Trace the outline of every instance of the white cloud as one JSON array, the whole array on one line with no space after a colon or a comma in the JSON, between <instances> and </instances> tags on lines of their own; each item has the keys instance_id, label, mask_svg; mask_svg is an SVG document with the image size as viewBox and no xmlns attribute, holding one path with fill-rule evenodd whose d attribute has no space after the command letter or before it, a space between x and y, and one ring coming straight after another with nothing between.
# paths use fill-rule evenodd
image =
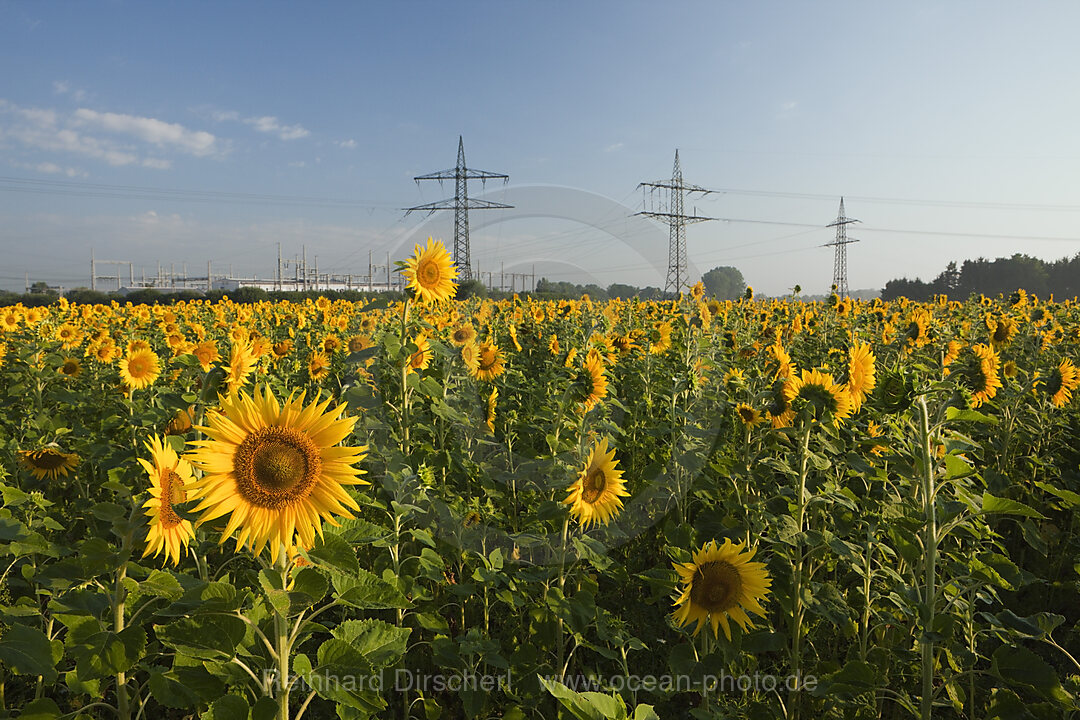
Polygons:
<instances>
[{"instance_id":1,"label":"white cloud","mask_svg":"<svg viewBox=\"0 0 1080 720\"><path fill-rule=\"evenodd\" d=\"M354 138L342 141L336 141L335 144L340 147L344 149L355 149L358 145Z\"/></svg>"},{"instance_id":2,"label":"white cloud","mask_svg":"<svg viewBox=\"0 0 1080 720\"><path fill-rule=\"evenodd\" d=\"M217 153L218 149L217 137L207 131L192 131L179 124L166 122L153 118L108 112L102 113L81 107L74 114L75 124L80 125L89 125L120 134L130 134L146 142L159 146L172 146L184 152L200 157Z\"/></svg>"},{"instance_id":3,"label":"white cloud","mask_svg":"<svg viewBox=\"0 0 1080 720\"><path fill-rule=\"evenodd\" d=\"M82 108L69 115L48 108L24 107L0 98L0 135L29 149L60 153L72 153L101 160L113 166L139 165L154 169L169 169L173 163L165 158L144 155L142 143L164 150L178 151L199 157L222 154L228 150L227 144L208 132L191 130L181 125L147 117L97 111ZM123 141L100 135L101 132L125 136ZM54 161L43 164L59 167Z\"/></svg>"},{"instance_id":4,"label":"white cloud","mask_svg":"<svg viewBox=\"0 0 1080 720\"><path fill-rule=\"evenodd\" d=\"M296 125L281 125L275 116L263 116L261 117L255 117L245 118L243 122L254 127L257 131L270 134L275 134L282 140L292 140L301 138L311 135L309 131L298 124Z\"/></svg>"},{"instance_id":5,"label":"white cloud","mask_svg":"<svg viewBox=\"0 0 1080 720\"><path fill-rule=\"evenodd\" d=\"M306 167L306 161L293 161L288 163L288 166L292 168L302 168Z\"/></svg>"},{"instance_id":6,"label":"white cloud","mask_svg":"<svg viewBox=\"0 0 1080 720\"><path fill-rule=\"evenodd\" d=\"M73 90L67 81L53 81L53 87L54 93L58 95L66 95L70 94L73 99L77 102L81 102L86 98L87 94L84 90L78 89Z\"/></svg>"},{"instance_id":7,"label":"white cloud","mask_svg":"<svg viewBox=\"0 0 1080 720\"><path fill-rule=\"evenodd\" d=\"M57 94L64 94L68 92L70 88L67 82L60 81L54 81L53 84L54 92Z\"/></svg>"},{"instance_id":8,"label":"white cloud","mask_svg":"<svg viewBox=\"0 0 1080 720\"><path fill-rule=\"evenodd\" d=\"M604 152L608 153L618 151L624 147L624 143L619 142L609 145L604 148Z\"/></svg>"}]
</instances>

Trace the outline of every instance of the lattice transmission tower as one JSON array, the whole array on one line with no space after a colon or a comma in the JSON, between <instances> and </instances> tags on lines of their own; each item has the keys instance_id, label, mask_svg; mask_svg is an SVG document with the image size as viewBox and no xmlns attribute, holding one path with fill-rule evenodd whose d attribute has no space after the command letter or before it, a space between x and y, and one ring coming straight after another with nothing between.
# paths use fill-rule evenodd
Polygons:
<instances>
[{"instance_id":1,"label":"lattice transmission tower","mask_svg":"<svg viewBox=\"0 0 1080 720\"><path fill-rule=\"evenodd\" d=\"M455 198L406 208L406 215L414 211L427 211L429 215L438 210L454 209L454 227L453 260L458 269L459 281L471 280L473 276L470 253L468 210L473 209L505 209L513 206L500 203L468 198L467 180L480 180L485 187L487 180L501 179L504 183L508 182L509 175L473 169L466 167L462 136L460 135L456 168L414 177L418 187L421 180L438 180L441 187L444 180L455 180Z\"/></svg>"},{"instance_id":2,"label":"lattice transmission tower","mask_svg":"<svg viewBox=\"0 0 1080 720\"><path fill-rule=\"evenodd\" d=\"M836 239L832 242L825 245L827 247L835 247L833 282L833 290L842 299L848 297L847 264L847 245L860 241L859 240L847 237L847 225L861 221L845 217L844 200L842 196L840 202L838 216L836 220L826 227L836 227Z\"/></svg>"},{"instance_id":3,"label":"lattice transmission tower","mask_svg":"<svg viewBox=\"0 0 1080 720\"><path fill-rule=\"evenodd\" d=\"M686 224L716 219L695 214L687 215L684 211L684 194L699 193L703 195L715 192L696 185L687 184L683 180L679 154L676 149L672 177L670 181L662 181L639 183L645 195L644 203L646 208L651 208L635 214L653 217L669 225L669 255L665 291L667 295L677 295L688 282L686 238Z\"/></svg>"}]
</instances>

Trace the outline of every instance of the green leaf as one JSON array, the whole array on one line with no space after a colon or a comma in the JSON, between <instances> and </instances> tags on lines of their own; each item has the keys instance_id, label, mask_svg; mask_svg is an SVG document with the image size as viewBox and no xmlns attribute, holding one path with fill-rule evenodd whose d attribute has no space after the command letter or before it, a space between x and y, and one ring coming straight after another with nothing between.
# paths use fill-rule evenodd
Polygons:
<instances>
[{"instance_id":1,"label":"green leaf","mask_svg":"<svg viewBox=\"0 0 1080 720\"><path fill-rule=\"evenodd\" d=\"M292 586L289 592L289 601L299 607L308 607L314 604L324 597L329 587L329 583L323 573L312 567L304 567L294 572Z\"/></svg>"},{"instance_id":2,"label":"green leaf","mask_svg":"<svg viewBox=\"0 0 1080 720\"><path fill-rule=\"evenodd\" d=\"M161 642L189 657L209 660L233 657L234 650L244 637L246 626L243 620L237 617L215 615L183 618L168 625L155 625L155 632Z\"/></svg>"},{"instance_id":3,"label":"green leaf","mask_svg":"<svg viewBox=\"0 0 1080 720\"><path fill-rule=\"evenodd\" d=\"M51 683L57 676L51 642L42 630L21 624L14 624L4 634L0 646L0 660L16 674L33 676L42 675Z\"/></svg>"},{"instance_id":4,"label":"green leaf","mask_svg":"<svg viewBox=\"0 0 1080 720\"><path fill-rule=\"evenodd\" d=\"M200 702L200 698L183 684L168 674L159 671L151 672L148 682L151 695L162 706L178 709L188 709L197 706Z\"/></svg>"},{"instance_id":5,"label":"green leaf","mask_svg":"<svg viewBox=\"0 0 1080 720\"><path fill-rule=\"evenodd\" d=\"M359 565L354 548L344 538L328 533L324 537L316 541L315 546L307 553L310 561L324 568L342 571L346 573L355 573L359 571Z\"/></svg>"},{"instance_id":6,"label":"green leaf","mask_svg":"<svg viewBox=\"0 0 1080 720\"><path fill-rule=\"evenodd\" d=\"M261 697L251 709L251 720L274 720L278 712L278 703L272 699L267 697Z\"/></svg>"},{"instance_id":7,"label":"green leaf","mask_svg":"<svg viewBox=\"0 0 1080 720\"><path fill-rule=\"evenodd\" d=\"M335 637L348 643L362 654L373 667L383 667L394 664L405 652L411 629L398 627L376 619L349 620L334 628L332 633Z\"/></svg>"},{"instance_id":8,"label":"green leaf","mask_svg":"<svg viewBox=\"0 0 1080 720\"><path fill-rule=\"evenodd\" d=\"M962 409L954 407L949 407L946 411L946 418L950 421L955 420L965 422L985 423L995 425L999 422L998 419L984 414L978 411L969 409Z\"/></svg>"},{"instance_id":9,"label":"green leaf","mask_svg":"<svg viewBox=\"0 0 1080 720\"><path fill-rule=\"evenodd\" d=\"M982 513L993 513L1017 515L1039 519L1046 519L1043 515L1034 509L1020 502L1004 498L997 497L985 491L982 498Z\"/></svg>"},{"instance_id":10,"label":"green leaf","mask_svg":"<svg viewBox=\"0 0 1080 720\"><path fill-rule=\"evenodd\" d=\"M259 574L259 582L272 608L279 614L284 617L288 617L290 606L290 601L289 594L282 586L282 578L280 573L275 571L263 570Z\"/></svg>"},{"instance_id":11,"label":"green leaf","mask_svg":"<svg viewBox=\"0 0 1080 720\"><path fill-rule=\"evenodd\" d=\"M19 720L56 720L63 716L56 702L48 698L40 698L26 705L18 716Z\"/></svg>"},{"instance_id":12,"label":"green leaf","mask_svg":"<svg viewBox=\"0 0 1080 720\"><path fill-rule=\"evenodd\" d=\"M550 681L538 675L541 685L565 707L577 720L625 720L627 716L627 710L621 698L594 692L578 693L556 681Z\"/></svg>"},{"instance_id":13,"label":"green leaf","mask_svg":"<svg viewBox=\"0 0 1080 720\"><path fill-rule=\"evenodd\" d=\"M147 639L146 632L141 626L133 626L123 629L119 634L112 632L99 632L89 637L86 642L72 649L72 653L77 659L76 671L80 680L86 680L106 677L129 670L144 655Z\"/></svg>"},{"instance_id":14,"label":"green leaf","mask_svg":"<svg viewBox=\"0 0 1080 720\"><path fill-rule=\"evenodd\" d=\"M1065 705L1070 703L1072 696L1063 688L1057 675L1051 666L1044 660L1033 652L1021 646L1006 645L998 648L992 655L992 670L999 678L1012 685L1024 685L1036 691L1044 697Z\"/></svg>"},{"instance_id":15,"label":"green leaf","mask_svg":"<svg viewBox=\"0 0 1080 720\"><path fill-rule=\"evenodd\" d=\"M183 594L183 590L177 578L170 573L154 569L147 578L138 585L140 592L155 596L163 597L170 600L178 600Z\"/></svg>"},{"instance_id":16,"label":"green leaf","mask_svg":"<svg viewBox=\"0 0 1080 720\"><path fill-rule=\"evenodd\" d=\"M412 605L397 588L366 570L359 569L355 574L331 571L329 574L338 598L345 603L361 609L389 609L408 608Z\"/></svg>"},{"instance_id":17,"label":"green leaf","mask_svg":"<svg viewBox=\"0 0 1080 720\"><path fill-rule=\"evenodd\" d=\"M1080 494L1067 490L1058 488L1052 484L1036 480L1034 483L1037 487L1058 497L1066 502L1067 506L1072 507L1080 506Z\"/></svg>"},{"instance_id":18,"label":"green leaf","mask_svg":"<svg viewBox=\"0 0 1080 720\"><path fill-rule=\"evenodd\" d=\"M249 708L247 701L243 698L237 695L225 695L212 703L209 714L203 715L204 720L211 718L214 720L248 720Z\"/></svg>"}]
</instances>

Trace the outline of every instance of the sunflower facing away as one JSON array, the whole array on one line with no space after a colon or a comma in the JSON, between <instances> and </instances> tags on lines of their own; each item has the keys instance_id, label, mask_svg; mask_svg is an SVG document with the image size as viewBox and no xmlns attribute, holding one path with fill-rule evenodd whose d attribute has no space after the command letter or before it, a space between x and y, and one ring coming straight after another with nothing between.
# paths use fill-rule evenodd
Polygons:
<instances>
[{"instance_id":1,"label":"sunflower facing away","mask_svg":"<svg viewBox=\"0 0 1080 720\"><path fill-rule=\"evenodd\" d=\"M673 564L683 584L680 594L675 601L676 608L671 615L677 626L683 627L692 622L696 623L693 635L697 635L706 624L710 624L714 637L718 637L718 627L722 627L727 638L731 640L729 618L735 621L744 631L753 626L746 610L763 617L765 612L760 602L768 596L771 581L763 563L751 561L757 549L725 540L721 547L711 540L693 554L693 562Z\"/></svg>"},{"instance_id":2,"label":"sunflower facing away","mask_svg":"<svg viewBox=\"0 0 1080 720\"><path fill-rule=\"evenodd\" d=\"M242 391L236 397L220 398L222 411L209 413L206 426L198 428L210 439L191 443L197 448L190 453L191 463L204 472L194 488L202 502L193 510L200 514L199 525L229 514L220 542L239 530L237 548L245 546L258 556L269 543L271 556L276 560L283 549L296 545L305 549L313 546L316 533L322 536L322 520L336 526L335 515L350 518L359 506L346 490L347 485L368 484L358 477L363 471L352 466L363 459L368 447L338 447L339 443L352 432L356 419L341 416L344 405L328 411L331 399L304 406L304 394L292 395L281 404L267 386L249 396Z\"/></svg>"},{"instance_id":3,"label":"sunflower facing away","mask_svg":"<svg viewBox=\"0 0 1080 720\"><path fill-rule=\"evenodd\" d=\"M150 555L156 557L164 552L166 561L178 564L195 532L190 522L178 516L172 505L187 501L187 492L194 482L190 464L182 458L159 436L152 436L146 444L153 460L138 459L148 474L151 482L150 496L143 505L148 521L148 529L143 557Z\"/></svg>"},{"instance_id":4,"label":"sunflower facing away","mask_svg":"<svg viewBox=\"0 0 1080 720\"><path fill-rule=\"evenodd\" d=\"M120 374L123 381L126 385L134 389L143 389L152 384L160 376L160 364L159 359L153 351L148 349L137 349L128 353L120 362Z\"/></svg>"},{"instance_id":5,"label":"sunflower facing away","mask_svg":"<svg viewBox=\"0 0 1080 720\"><path fill-rule=\"evenodd\" d=\"M608 440L605 436L591 451L584 469L580 473L579 478L566 491L570 494L563 502L570 505L570 514L578 519L584 528L598 522L606 526L618 513L622 507L622 497L629 497L622 476L624 471L616 469L618 462L614 457L615 453L614 449L608 451Z\"/></svg>"},{"instance_id":6,"label":"sunflower facing away","mask_svg":"<svg viewBox=\"0 0 1080 720\"><path fill-rule=\"evenodd\" d=\"M35 450L20 450L18 454L19 462L38 479L53 479L65 476L78 464L79 456L74 453L66 453L55 447L48 446Z\"/></svg>"},{"instance_id":7,"label":"sunflower facing away","mask_svg":"<svg viewBox=\"0 0 1080 720\"><path fill-rule=\"evenodd\" d=\"M404 277L409 281L407 287L414 290L417 300L422 303L451 299L456 295L457 288L454 281L458 276L458 272L441 241L434 241L429 236L426 248L416 245L414 256L406 261L407 267L404 271Z\"/></svg>"}]
</instances>

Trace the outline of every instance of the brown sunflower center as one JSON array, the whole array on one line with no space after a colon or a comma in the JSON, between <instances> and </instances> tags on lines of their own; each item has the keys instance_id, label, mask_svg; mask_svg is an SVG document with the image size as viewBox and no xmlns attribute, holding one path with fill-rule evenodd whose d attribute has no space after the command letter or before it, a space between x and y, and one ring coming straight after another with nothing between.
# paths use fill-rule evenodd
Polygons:
<instances>
[{"instance_id":1,"label":"brown sunflower center","mask_svg":"<svg viewBox=\"0 0 1080 720\"><path fill-rule=\"evenodd\" d=\"M66 375L73 376L77 374L80 368L78 363L74 360L66 360L61 367L61 372Z\"/></svg>"},{"instance_id":2,"label":"brown sunflower center","mask_svg":"<svg viewBox=\"0 0 1080 720\"><path fill-rule=\"evenodd\" d=\"M167 530L181 524L182 520L173 509L174 504L182 503L187 500L187 496L183 481L175 471L170 469L161 474L160 521Z\"/></svg>"},{"instance_id":3,"label":"brown sunflower center","mask_svg":"<svg viewBox=\"0 0 1080 720\"><path fill-rule=\"evenodd\" d=\"M233 462L239 494L247 501L260 507L277 509L307 497L315 486L321 470L321 458L317 447L308 435L293 428L275 427L266 427L251 433L237 448Z\"/></svg>"},{"instance_id":4,"label":"brown sunflower center","mask_svg":"<svg viewBox=\"0 0 1080 720\"><path fill-rule=\"evenodd\" d=\"M438 263L430 259L421 261L418 266L416 273L421 285L427 288L432 288L438 284L441 278L441 272Z\"/></svg>"},{"instance_id":5,"label":"brown sunflower center","mask_svg":"<svg viewBox=\"0 0 1080 720\"><path fill-rule=\"evenodd\" d=\"M589 504L595 504L601 497L606 487L606 478L602 468L596 468L589 472L583 482L582 492L582 496L583 501Z\"/></svg>"},{"instance_id":6,"label":"brown sunflower center","mask_svg":"<svg viewBox=\"0 0 1080 720\"><path fill-rule=\"evenodd\" d=\"M66 454L47 449L37 451L29 455L28 457L32 465L41 470L52 470L60 467L66 464L67 458Z\"/></svg>"},{"instance_id":7,"label":"brown sunflower center","mask_svg":"<svg viewBox=\"0 0 1080 720\"><path fill-rule=\"evenodd\" d=\"M699 567L692 579L690 597L692 603L703 608L710 613L725 612L737 606L742 588L742 578L737 568L725 561L709 561Z\"/></svg>"}]
</instances>

